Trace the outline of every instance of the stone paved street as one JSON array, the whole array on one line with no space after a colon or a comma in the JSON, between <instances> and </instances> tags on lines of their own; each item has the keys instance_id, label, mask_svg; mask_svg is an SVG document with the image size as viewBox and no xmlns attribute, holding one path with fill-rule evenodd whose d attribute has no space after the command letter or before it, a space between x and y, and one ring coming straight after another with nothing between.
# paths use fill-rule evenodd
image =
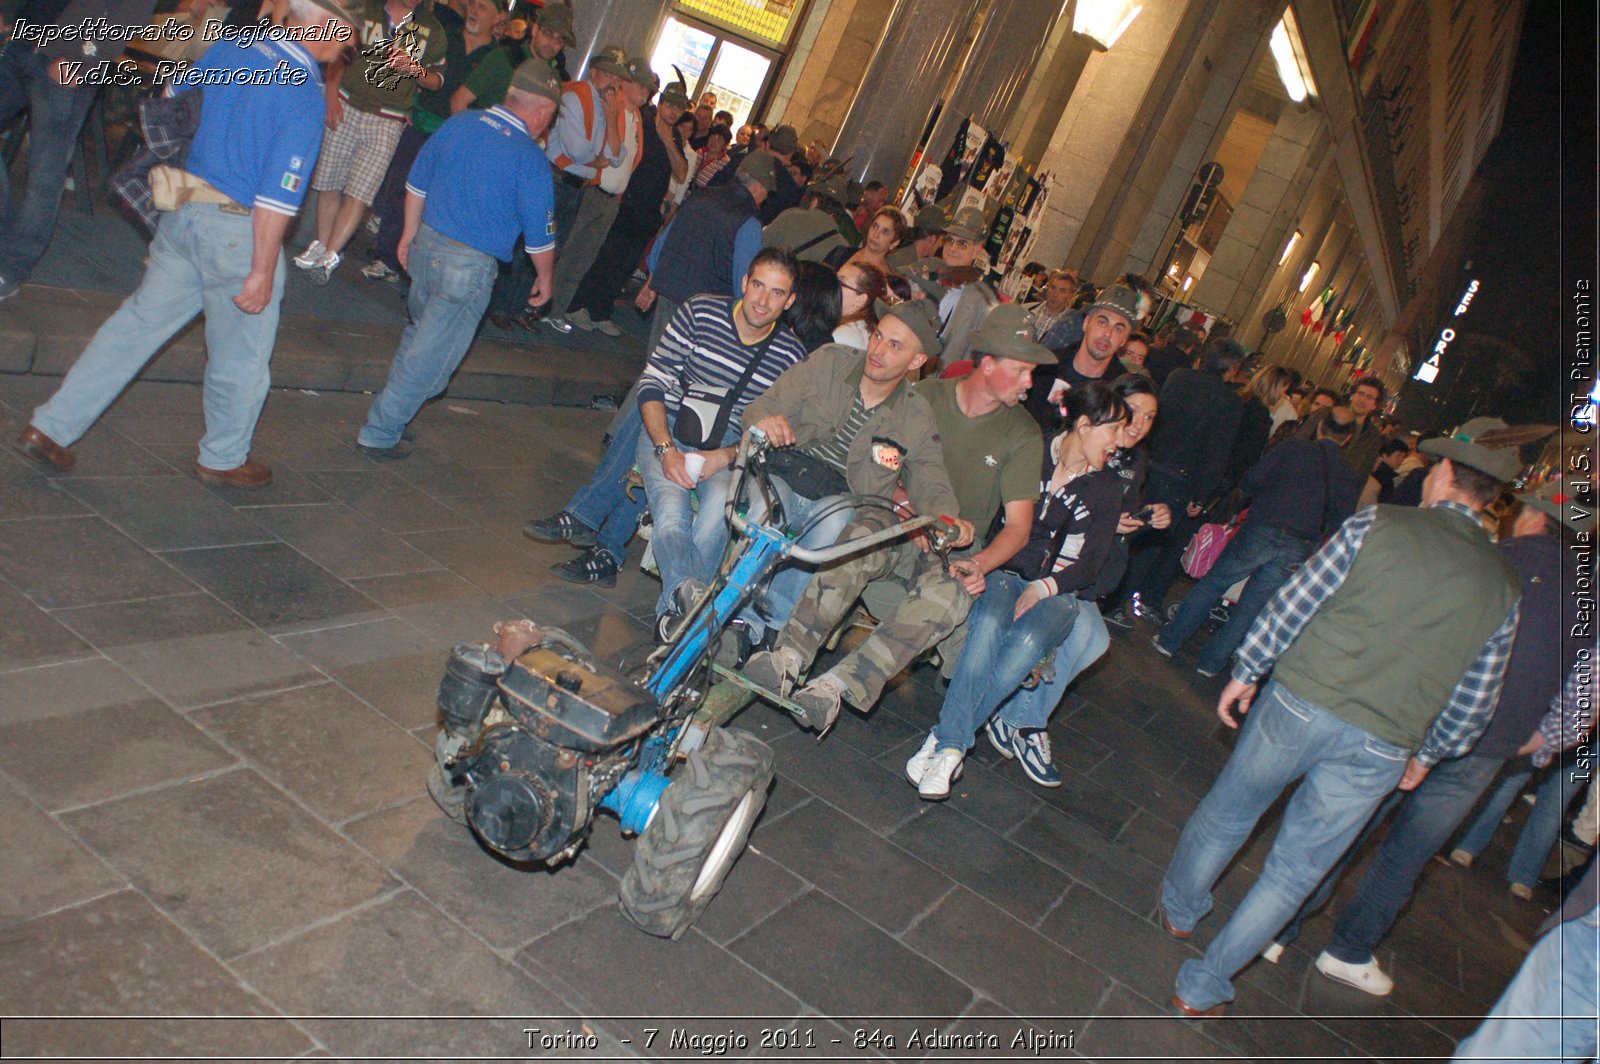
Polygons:
<instances>
[{"instance_id":1,"label":"stone paved street","mask_svg":"<svg viewBox=\"0 0 1600 1064\"><path fill-rule=\"evenodd\" d=\"M605 815L576 862L553 873L516 870L492 858L425 796L438 676L453 642L487 639L494 620L523 615L565 626L612 663L644 644L656 583L631 563L613 592L571 587L547 573L568 551L526 542L520 524L557 508L594 467L604 413L448 398L424 410L410 461L375 464L351 446L368 401L363 395L273 392L255 442L278 479L260 493L205 488L189 474L201 422L198 388L184 383L138 383L81 444L74 476L48 477L8 446L56 378L0 374L0 763L0 1007L5 1055L319 1057L698 1056L697 1043L666 1049L671 1031L749 1036L730 1058L856 1059L855 1031L880 1032L877 1054L920 1060L928 1031L1000 1041L974 1057L1033 1056L1012 1037L1073 1031L1072 1048L1042 1048L1043 1058L1397 1058L1446 1056L1501 991L1553 897L1515 903L1501 881L1510 829L1471 871L1435 865L1380 956L1399 988L1383 1001L1329 982L1311 969L1331 922L1318 917L1280 964L1249 968L1230 1018L1195 1023L1167 1016L1174 971L1208 941L1259 869L1272 829L1265 829L1221 883L1218 910L1186 944L1165 936L1155 918L1156 885L1183 822L1226 758L1231 740L1209 711L1216 687L1147 647L1148 631L1116 636L1111 653L1077 685L1051 726L1067 785L1041 791L982 744L948 803L921 803L900 768L936 716L940 695L927 667L899 680L871 719L848 714L822 744L763 706L737 719L776 750L779 777L747 851L702 920L677 943L645 937L619 914L614 896L631 847ZM817 1048L759 1048L759 1030L810 1031ZM555 1036L556 1050L526 1049L527 1027Z\"/></svg>"}]
</instances>

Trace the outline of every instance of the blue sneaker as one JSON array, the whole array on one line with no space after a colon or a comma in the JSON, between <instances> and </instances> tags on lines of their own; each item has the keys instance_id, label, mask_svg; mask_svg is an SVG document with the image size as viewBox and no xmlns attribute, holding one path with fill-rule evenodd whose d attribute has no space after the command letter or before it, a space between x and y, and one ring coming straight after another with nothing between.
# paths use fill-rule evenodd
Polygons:
<instances>
[{"instance_id":1,"label":"blue sneaker","mask_svg":"<svg viewBox=\"0 0 1600 1064\"><path fill-rule=\"evenodd\" d=\"M1060 773L1053 764L1050 740L1044 728L1026 732L1014 731L1013 746L1025 774L1034 782L1042 787L1053 788L1061 786L1062 780Z\"/></svg>"},{"instance_id":2,"label":"blue sneaker","mask_svg":"<svg viewBox=\"0 0 1600 1064\"><path fill-rule=\"evenodd\" d=\"M985 723L985 732L990 743L998 754L1007 760L1013 760L1017 755L1018 737L1018 729L995 714Z\"/></svg>"}]
</instances>

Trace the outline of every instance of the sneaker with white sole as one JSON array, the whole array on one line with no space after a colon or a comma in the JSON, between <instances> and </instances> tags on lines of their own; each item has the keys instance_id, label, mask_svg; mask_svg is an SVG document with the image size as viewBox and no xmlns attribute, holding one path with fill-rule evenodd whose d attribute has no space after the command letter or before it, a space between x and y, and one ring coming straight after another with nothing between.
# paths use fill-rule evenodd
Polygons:
<instances>
[{"instance_id":1,"label":"sneaker with white sole","mask_svg":"<svg viewBox=\"0 0 1600 1064\"><path fill-rule=\"evenodd\" d=\"M306 271L306 279L316 286L326 286L331 279L331 275L343 261L342 257L339 253L331 251L325 251L315 264Z\"/></svg>"},{"instance_id":2,"label":"sneaker with white sole","mask_svg":"<svg viewBox=\"0 0 1600 1064\"><path fill-rule=\"evenodd\" d=\"M952 784L961 778L965 756L963 751L950 747L936 749L918 782L918 794L924 800L942 800L948 797Z\"/></svg>"},{"instance_id":3,"label":"sneaker with white sole","mask_svg":"<svg viewBox=\"0 0 1600 1064\"><path fill-rule=\"evenodd\" d=\"M1390 994L1394 986L1393 980L1383 972L1375 959L1364 964L1353 964L1341 961L1324 951L1318 957L1315 963L1317 970L1330 979L1353 987L1371 995L1381 997Z\"/></svg>"},{"instance_id":4,"label":"sneaker with white sole","mask_svg":"<svg viewBox=\"0 0 1600 1064\"><path fill-rule=\"evenodd\" d=\"M549 317L544 319L545 323L558 332L564 334L570 334L573 330L573 325L566 317Z\"/></svg>"},{"instance_id":5,"label":"sneaker with white sole","mask_svg":"<svg viewBox=\"0 0 1600 1064\"><path fill-rule=\"evenodd\" d=\"M362 269L361 273L363 277L370 280L391 283L397 283L400 275L381 260L374 260Z\"/></svg>"},{"instance_id":6,"label":"sneaker with white sole","mask_svg":"<svg viewBox=\"0 0 1600 1064\"><path fill-rule=\"evenodd\" d=\"M594 322L594 328L602 334L611 337L617 337L622 335L622 330L616 325L609 320Z\"/></svg>"},{"instance_id":7,"label":"sneaker with white sole","mask_svg":"<svg viewBox=\"0 0 1600 1064\"><path fill-rule=\"evenodd\" d=\"M1465 868L1469 868L1472 864L1475 858L1475 854L1460 848L1455 848L1449 856L1450 861L1458 866Z\"/></svg>"},{"instance_id":8,"label":"sneaker with white sole","mask_svg":"<svg viewBox=\"0 0 1600 1064\"><path fill-rule=\"evenodd\" d=\"M1013 760L1016 756L1016 750L1018 729L995 714L985 724L985 733L992 747L1006 760Z\"/></svg>"},{"instance_id":9,"label":"sneaker with white sole","mask_svg":"<svg viewBox=\"0 0 1600 1064\"><path fill-rule=\"evenodd\" d=\"M319 240L314 240L310 245L292 259L293 265L303 270L312 269L328 251L327 247Z\"/></svg>"},{"instance_id":10,"label":"sneaker with white sole","mask_svg":"<svg viewBox=\"0 0 1600 1064\"><path fill-rule=\"evenodd\" d=\"M1062 780L1060 772L1053 764L1050 740L1047 732L1043 729L1033 729L1026 731L1018 730L1013 741L1013 748L1016 752L1022 769L1029 779L1042 787L1053 788L1061 786Z\"/></svg>"},{"instance_id":11,"label":"sneaker with white sole","mask_svg":"<svg viewBox=\"0 0 1600 1064\"><path fill-rule=\"evenodd\" d=\"M1125 606L1110 611L1103 618L1106 623L1121 629L1131 629L1134 623Z\"/></svg>"},{"instance_id":12,"label":"sneaker with white sole","mask_svg":"<svg viewBox=\"0 0 1600 1064\"><path fill-rule=\"evenodd\" d=\"M908 780L914 785L920 786L926 772L938 751L938 746L936 736L930 733L916 753L906 762L905 770Z\"/></svg>"},{"instance_id":13,"label":"sneaker with white sole","mask_svg":"<svg viewBox=\"0 0 1600 1064\"><path fill-rule=\"evenodd\" d=\"M1269 963L1277 964L1283 955L1285 948L1283 944L1273 941L1261 953L1261 958Z\"/></svg>"},{"instance_id":14,"label":"sneaker with white sole","mask_svg":"<svg viewBox=\"0 0 1600 1064\"><path fill-rule=\"evenodd\" d=\"M1173 651L1165 647L1161 641L1160 632L1151 637L1151 644L1158 653L1167 658L1171 659L1174 655Z\"/></svg>"}]
</instances>

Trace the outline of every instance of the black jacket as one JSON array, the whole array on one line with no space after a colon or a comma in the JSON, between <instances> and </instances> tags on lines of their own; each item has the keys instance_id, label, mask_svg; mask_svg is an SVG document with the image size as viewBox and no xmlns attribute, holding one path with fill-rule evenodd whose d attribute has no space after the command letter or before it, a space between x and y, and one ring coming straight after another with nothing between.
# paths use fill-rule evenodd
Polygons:
<instances>
[{"instance_id":1,"label":"black jacket","mask_svg":"<svg viewBox=\"0 0 1600 1064\"><path fill-rule=\"evenodd\" d=\"M1160 412L1150 444L1152 470L1162 473L1164 479L1177 484L1177 497L1160 499L1177 508L1190 502L1202 502L1212 496L1221 482L1239 429L1244 403L1234 388L1218 374L1192 369L1178 369L1170 375L1160 394Z\"/></svg>"},{"instance_id":2,"label":"black jacket","mask_svg":"<svg viewBox=\"0 0 1600 1064\"><path fill-rule=\"evenodd\" d=\"M737 182L724 187L703 189L685 199L666 234L651 284L658 293L680 303L700 293L730 294L734 245L736 234L744 222L757 214L757 204L743 183Z\"/></svg>"}]
</instances>

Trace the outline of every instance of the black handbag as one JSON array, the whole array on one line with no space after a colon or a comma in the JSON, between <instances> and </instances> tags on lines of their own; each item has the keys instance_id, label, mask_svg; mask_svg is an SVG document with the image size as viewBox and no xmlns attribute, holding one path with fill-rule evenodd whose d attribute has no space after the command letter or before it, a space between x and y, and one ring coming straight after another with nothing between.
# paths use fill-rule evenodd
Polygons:
<instances>
[{"instance_id":1,"label":"black handbag","mask_svg":"<svg viewBox=\"0 0 1600 1064\"><path fill-rule=\"evenodd\" d=\"M673 427L673 437L686 448L697 451L720 447L733 414L734 407L765 356L777 328L773 328L758 346L735 385L731 389L718 385L685 383Z\"/></svg>"},{"instance_id":2,"label":"black handbag","mask_svg":"<svg viewBox=\"0 0 1600 1064\"><path fill-rule=\"evenodd\" d=\"M770 452L765 460L768 474L780 476L792 491L807 499L814 500L833 495L849 493L847 479L830 464L796 449L790 448Z\"/></svg>"}]
</instances>

